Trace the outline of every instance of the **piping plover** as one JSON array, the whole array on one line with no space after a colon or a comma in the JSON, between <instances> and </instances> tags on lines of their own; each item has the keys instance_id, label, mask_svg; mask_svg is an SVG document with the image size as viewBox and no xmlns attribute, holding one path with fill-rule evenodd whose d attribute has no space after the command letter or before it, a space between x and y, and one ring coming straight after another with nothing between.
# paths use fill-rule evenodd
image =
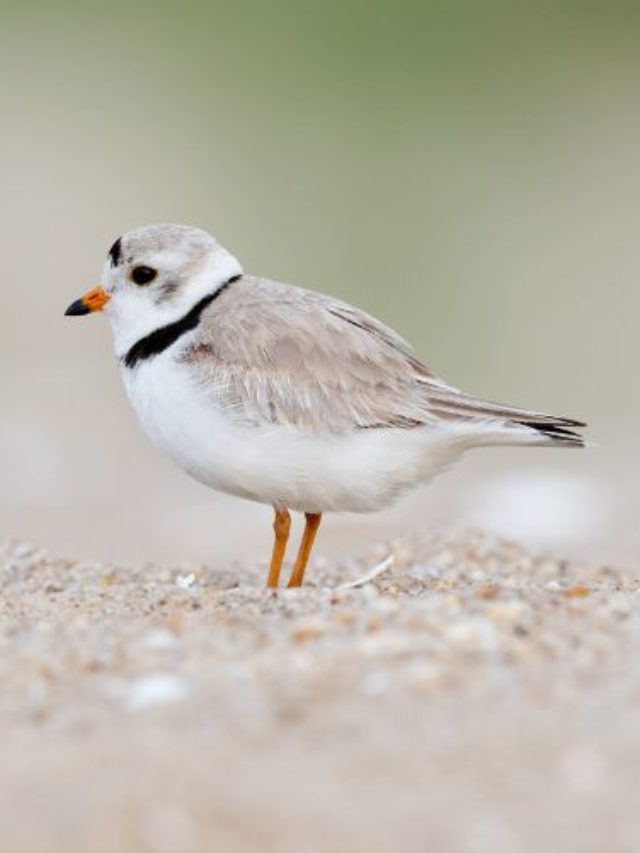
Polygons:
<instances>
[{"instance_id":1,"label":"piping plover","mask_svg":"<svg viewBox=\"0 0 640 853\"><path fill-rule=\"evenodd\" d=\"M369 512L386 506L410 487L429 481L470 447L493 445L583 446L579 421L498 405L463 393L442 381L414 356L406 342L392 330L364 312L330 296L243 273L239 261L206 232L193 227L165 224L137 228L118 239L109 250L102 283L67 308L67 316L104 311L111 323L117 357L127 393L141 423L155 445L200 482L224 492L274 506L275 538L267 584L277 587L290 529L289 509L306 513L306 527L288 586L300 586L323 512L331 511Z\"/></svg>"}]
</instances>

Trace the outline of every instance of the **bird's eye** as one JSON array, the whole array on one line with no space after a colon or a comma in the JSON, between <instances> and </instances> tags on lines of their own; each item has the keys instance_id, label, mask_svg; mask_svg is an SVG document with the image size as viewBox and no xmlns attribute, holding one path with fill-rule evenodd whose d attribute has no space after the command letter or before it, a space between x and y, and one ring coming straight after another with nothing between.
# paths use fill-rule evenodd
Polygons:
<instances>
[{"instance_id":1,"label":"bird's eye","mask_svg":"<svg viewBox=\"0 0 640 853\"><path fill-rule=\"evenodd\" d=\"M138 285L145 285L150 283L157 275L157 270L147 266L137 266L131 271L131 280Z\"/></svg>"}]
</instances>

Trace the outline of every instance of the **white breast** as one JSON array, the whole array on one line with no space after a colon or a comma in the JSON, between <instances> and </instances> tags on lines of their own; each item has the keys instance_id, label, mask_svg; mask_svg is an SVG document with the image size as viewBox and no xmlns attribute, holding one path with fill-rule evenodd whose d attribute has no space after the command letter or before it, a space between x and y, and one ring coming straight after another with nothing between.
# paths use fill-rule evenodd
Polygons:
<instances>
[{"instance_id":1,"label":"white breast","mask_svg":"<svg viewBox=\"0 0 640 853\"><path fill-rule=\"evenodd\" d=\"M388 505L403 491L419 482L425 482L449 464L464 450L466 443L458 436L432 429L359 430L342 436L309 434L293 428L267 424L261 427L248 426L235 421L232 413L219 408L197 387L187 365L180 364L169 350L131 369L122 368L127 393L143 427L155 445L198 481L218 490L253 500L304 511L370 511Z\"/></svg>"}]
</instances>

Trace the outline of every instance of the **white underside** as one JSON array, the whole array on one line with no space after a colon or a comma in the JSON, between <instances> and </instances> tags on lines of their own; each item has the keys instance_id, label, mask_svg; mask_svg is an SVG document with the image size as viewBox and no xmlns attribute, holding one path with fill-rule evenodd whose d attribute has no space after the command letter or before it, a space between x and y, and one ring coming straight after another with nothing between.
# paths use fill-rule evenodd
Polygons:
<instances>
[{"instance_id":1,"label":"white underside","mask_svg":"<svg viewBox=\"0 0 640 853\"><path fill-rule=\"evenodd\" d=\"M410 429L380 429L360 430L344 435L314 435L289 427L266 425L262 427L247 426L234 421L231 413L218 409L195 385L187 366L181 365L169 350L133 369L122 368L127 393L143 427L155 445L198 481L219 491L260 502L307 512L345 511L366 512L387 506L408 488L427 482L453 462L468 448L474 445L517 442L519 438L493 422L485 424L450 424ZM531 433L527 430L521 440L531 443Z\"/></svg>"}]
</instances>

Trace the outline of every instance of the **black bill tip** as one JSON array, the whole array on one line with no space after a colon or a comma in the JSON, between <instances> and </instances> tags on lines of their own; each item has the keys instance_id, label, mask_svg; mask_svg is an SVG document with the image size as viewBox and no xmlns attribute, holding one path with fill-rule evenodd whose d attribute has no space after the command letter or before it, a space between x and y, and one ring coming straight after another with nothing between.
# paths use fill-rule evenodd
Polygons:
<instances>
[{"instance_id":1,"label":"black bill tip","mask_svg":"<svg viewBox=\"0 0 640 853\"><path fill-rule=\"evenodd\" d=\"M76 316L85 315L91 313L91 309L86 305L82 299L77 299L67 308L65 312L65 316Z\"/></svg>"}]
</instances>

